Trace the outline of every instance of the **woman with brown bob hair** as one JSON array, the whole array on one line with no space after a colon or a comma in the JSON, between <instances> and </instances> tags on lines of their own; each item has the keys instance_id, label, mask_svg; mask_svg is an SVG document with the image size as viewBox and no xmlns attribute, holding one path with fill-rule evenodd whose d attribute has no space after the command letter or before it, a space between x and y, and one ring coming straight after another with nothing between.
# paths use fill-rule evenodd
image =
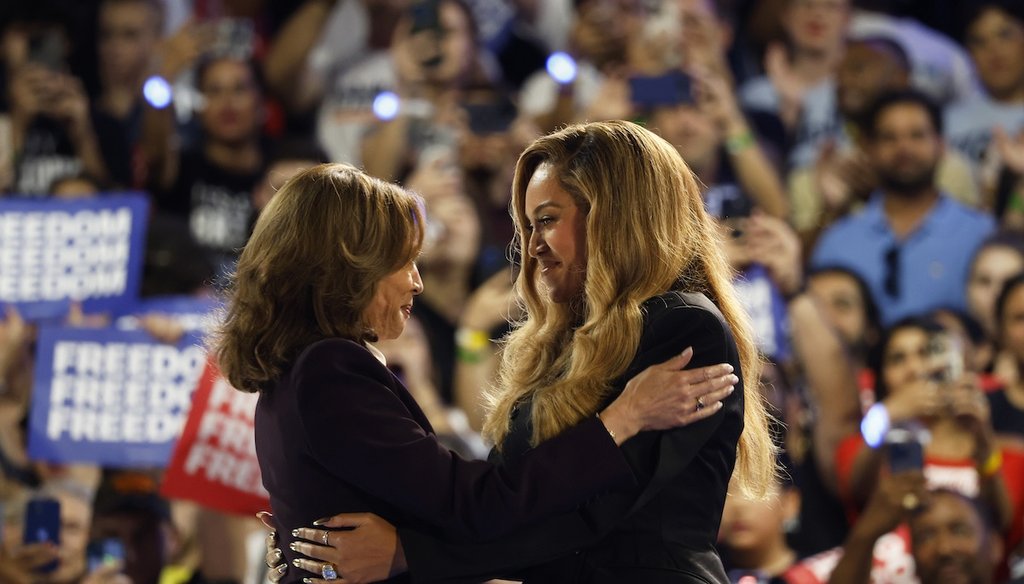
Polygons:
<instances>
[{"instance_id":1,"label":"woman with brown bob hair","mask_svg":"<svg viewBox=\"0 0 1024 584\"><path fill-rule=\"evenodd\" d=\"M665 429L705 419L715 408L696 409L695 402L713 405L727 396L733 379L728 364L683 371L689 357L678 354L635 375L619 399L539 447L510 468L461 459L440 445L424 414L370 342L399 337L422 285L414 260L422 245L424 220L419 197L346 165L332 163L303 171L284 184L261 215L239 261L230 292L226 318L213 344L225 377L240 390L260 393L255 417L257 454L278 526L285 528L285 543L293 542L292 530L335 511L372 512L392 522L425 531L435 530L465 538L493 538L526 524L569 511L603 491L629 488L636 480L619 445L641 431ZM332 565L323 564L315 572L327 579L338 575ZM323 532L317 541L330 546L331 532ZM290 545L283 558L293 560Z\"/></svg>"},{"instance_id":2,"label":"woman with brown bob hair","mask_svg":"<svg viewBox=\"0 0 1024 584\"><path fill-rule=\"evenodd\" d=\"M742 378L758 380L759 360L748 321L736 298L716 226L706 212L694 176L672 145L633 123L617 121L571 126L535 141L519 158L514 181L512 207L523 266L515 285L526 315L505 341L502 365L484 435L497 445L496 458L514 469L532 452L563 436L621 396L629 377L689 346L693 348L691 367L727 361ZM337 567L350 582L366 582L395 569L393 563L379 561L381 550L395 549L398 536L406 566L417 582L470 581L505 575L531 583L636 583L729 582L714 546L730 481L744 494L762 499L776 478L775 449L769 436L767 408L755 382L745 387L741 381L709 418L667 431L642 433L622 445L638 483L632 489L604 494L573 512L488 543L469 545L450 532L425 532L400 524L397 533L373 517L336 516L321 526L356 526L352 531L333 534L329 546L314 544L322 529L300 529L299 552ZM324 562L302 559L297 565L313 571ZM589 464L600 464L599 456L590 456Z\"/></svg>"}]
</instances>

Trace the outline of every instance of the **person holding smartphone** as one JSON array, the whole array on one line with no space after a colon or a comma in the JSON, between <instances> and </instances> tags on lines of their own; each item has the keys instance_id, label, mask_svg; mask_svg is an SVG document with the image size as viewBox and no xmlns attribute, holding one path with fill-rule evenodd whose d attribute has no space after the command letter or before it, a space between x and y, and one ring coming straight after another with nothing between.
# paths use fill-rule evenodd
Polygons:
<instances>
[{"instance_id":1,"label":"person holding smartphone","mask_svg":"<svg viewBox=\"0 0 1024 584\"><path fill-rule=\"evenodd\" d=\"M876 404L867 411L859 433L844 440L837 449L837 471L840 494L851 509L860 509L871 497L880 478L906 470L907 441L893 445L893 432L908 432L921 437L919 466L927 470L928 486L950 488L983 501L993 510L996 528L1012 542L1021 539L1021 503L1011 498L1011 493L1024 492L1024 476L1021 472L1021 453L1001 448L996 440L986 399L972 372L962 369L963 357L957 345L948 342L948 334L932 320L914 317L899 321L885 332L874 360ZM906 497L901 502L907 511L915 511L922 503L921 497Z\"/></svg>"}]
</instances>

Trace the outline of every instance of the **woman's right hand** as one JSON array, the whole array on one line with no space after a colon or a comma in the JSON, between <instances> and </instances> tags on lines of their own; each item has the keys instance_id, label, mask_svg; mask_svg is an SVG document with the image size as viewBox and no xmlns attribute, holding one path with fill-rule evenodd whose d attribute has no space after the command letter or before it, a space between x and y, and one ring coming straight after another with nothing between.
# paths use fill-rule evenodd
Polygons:
<instances>
[{"instance_id":1,"label":"woman's right hand","mask_svg":"<svg viewBox=\"0 0 1024 584\"><path fill-rule=\"evenodd\" d=\"M683 353L666 361L649 367L629 381L621 395L599 415L618 445L641 431L654 430L664 430L690 424L711 416L722 407L721 401L733 392L734 386L739 380L730 364L726 363L688 370L682 370L692 359L693 347L686 349Z\"/></svg>"}]
</instances>

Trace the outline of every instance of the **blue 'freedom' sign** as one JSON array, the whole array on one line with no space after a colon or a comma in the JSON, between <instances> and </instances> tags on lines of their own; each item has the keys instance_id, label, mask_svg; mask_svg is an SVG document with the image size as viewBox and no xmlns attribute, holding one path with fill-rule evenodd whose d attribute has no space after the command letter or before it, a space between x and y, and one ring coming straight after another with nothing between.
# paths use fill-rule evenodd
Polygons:
<instances>
[{"instance_id":1,"label":"blue 'freedom' sign","mask_svg":"<svg viewBox=\"0 0 1024 584\"><path fill-rule=\"evenodd\" d=\"M121 331L110 329L80 329L44 327L40 331L29 425L28 451L32 458L56 462L85 462L114 467L157 467L166 465L189 412L193 393L206 361L206 353L196 337L190 336L177 345L162 344L142 331Z\"/></svg>"},{"instance_id":2,"label":"blue 'freedom' sign","mask_svg":"<svg viewBox=\"0 0 1024 584\"><path fill-rule=\"evenodd\" d=\"M71 301L82 301L84 312L105 312L137 298L144 254L148 201L144 195L135 193L74 200L0 199L0 304L13 304L26 319L38 320L63 316Z\"/></svg>"}]
</instances>

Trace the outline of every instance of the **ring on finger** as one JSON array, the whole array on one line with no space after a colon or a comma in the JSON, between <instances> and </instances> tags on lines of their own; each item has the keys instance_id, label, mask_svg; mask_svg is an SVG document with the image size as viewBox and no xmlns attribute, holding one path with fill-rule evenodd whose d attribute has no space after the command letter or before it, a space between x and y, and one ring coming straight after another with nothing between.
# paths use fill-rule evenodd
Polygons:
<instances>
[{"instance_id":1,"label":"ring on finger","mask_svg":"<svg viewBox=\"0 0 1024 584\"><path fill-rule=\"evenodd\" d=\"M703 410L706 406L704 402L704 395L697 397L695 411L699 411Z\"/></svg>"},{"instance_id":2,"label":"ring on finger","mask_svg":"<svg viewBox=\"0 0 1024 584\"><path fill-rule=\"evenodd\" d=\"M330 532L325 530L322 535L321 539L324 546L326 546L330 547L329 538L329 536Z\"/></svg>"},{"instance_id":3,"label":"ring on finger","mask_svg":"<svg viewBox=\"0 0 1024 584\"><path fill-rule=\"evenodd\" d=\"M321 574L324 580L334 580L338 578L338 574L336 569L334 565L330 563L326 563L321 566Z\"/></svg>"}]
</instances>

